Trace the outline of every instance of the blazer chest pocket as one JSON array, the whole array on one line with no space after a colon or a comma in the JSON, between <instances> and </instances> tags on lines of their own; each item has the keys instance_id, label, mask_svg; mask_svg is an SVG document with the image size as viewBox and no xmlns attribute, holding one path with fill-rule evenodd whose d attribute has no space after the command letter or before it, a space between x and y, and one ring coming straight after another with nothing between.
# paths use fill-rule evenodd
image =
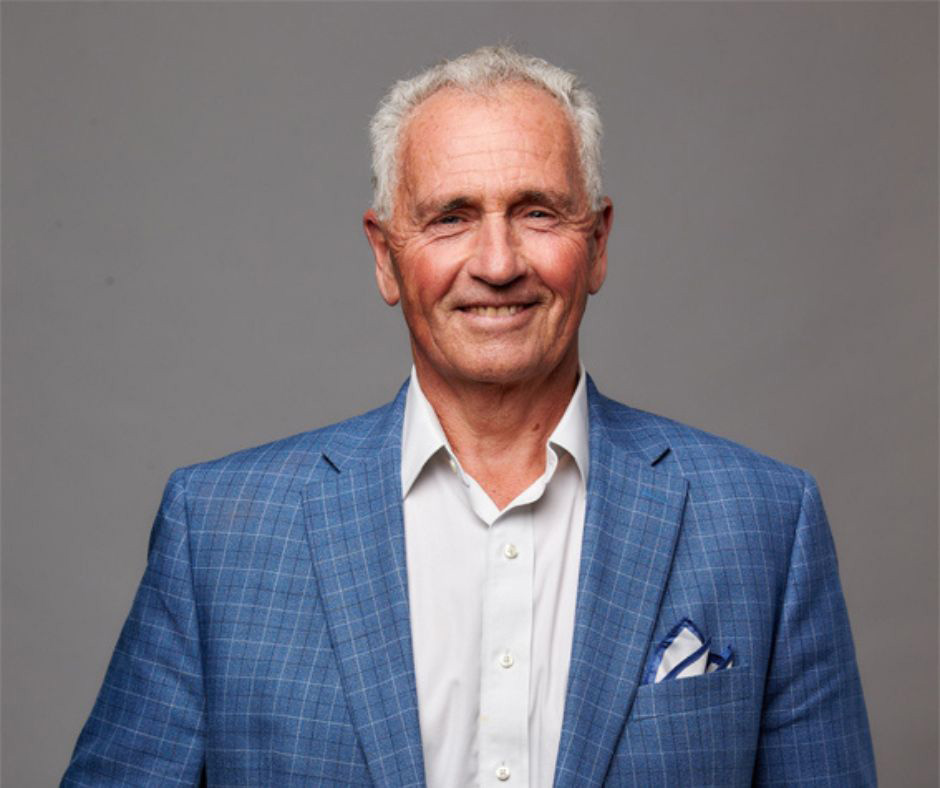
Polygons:
<instances>
[{"instance_id":1,"label":"blazer chest pocket","mask_svg":"<svg viewBox=\"0 0 940 788\"><path fill-rule=\"evenodd\" d=\"M638 687L629 719L635 721L667 715L686 714L748 699L754 692L754 678L752 673L744 667L735 666L725 670L694 677L668 680L655 684L646 684Z\"/></svg>"}]
</instances>

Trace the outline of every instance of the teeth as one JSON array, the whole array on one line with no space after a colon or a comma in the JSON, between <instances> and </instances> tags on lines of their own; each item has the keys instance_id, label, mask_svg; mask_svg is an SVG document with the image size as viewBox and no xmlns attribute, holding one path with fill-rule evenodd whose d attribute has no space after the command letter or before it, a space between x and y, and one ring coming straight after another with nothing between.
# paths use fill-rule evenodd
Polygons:
<instances>
[{"instance_id":1,"label":"teeth","mask_svg":"<svg viewBox=\"0 0 940 788\"><path fill-rule=\"evenodd\" d=\"M519 305L510 305L508 306L493 307L491 306L477 306L467 308L467 311L475 315L490 317L505 317L514 315L520 311L523 307Z\"/></svg>"}]
</instances>

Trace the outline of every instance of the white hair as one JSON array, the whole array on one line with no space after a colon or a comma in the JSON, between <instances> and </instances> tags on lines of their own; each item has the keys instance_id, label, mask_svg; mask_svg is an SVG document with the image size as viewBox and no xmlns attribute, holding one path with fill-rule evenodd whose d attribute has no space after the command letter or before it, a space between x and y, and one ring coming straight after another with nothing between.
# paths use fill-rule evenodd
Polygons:
<instances>
[{"instance_id":1,"label":"white hair","mask_svg":"<svg viewBox=\"0 0 940 788\"><path fill-rule=\"evenodd\" d=\"M539 58L520 53L508 46L484 46L452 60L445 60L411 78L396 82L382 99L370 123L372 159L373 209L380 218L387 219L391 216L398 175L398 154L403 129L408 118L418 105L442 88L454 87L473 92L490 91L504 83L525 82L543 89L558 100L570 119L577 143L579 162L585 190L592 208L596 210L601 207L600 145L602 125L593 95L580 84L576 76Z\"/></svg>"}]
</instances>

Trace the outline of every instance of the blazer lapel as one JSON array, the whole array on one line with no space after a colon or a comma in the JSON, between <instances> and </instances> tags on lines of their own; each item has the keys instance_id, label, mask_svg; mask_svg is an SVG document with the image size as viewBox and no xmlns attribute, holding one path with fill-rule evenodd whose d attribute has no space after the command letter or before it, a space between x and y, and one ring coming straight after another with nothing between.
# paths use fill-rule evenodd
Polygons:
<instances>
[{"instance_id":1,"label":"blazer lapel","mask_svg":"<svg viewBox=\"0 0 940 788\"><path fill-rule=\"evenodd\" d=\"M342 470L326 470L330 478L309 487L303 505L320 596L351 715L375 785L424 785L424 774L411 639L400 479L400 421L398 409L385 444L369 457L337 466L331 457L330 464Z\"/></svg>"},{"instance_id":2,"label":"blazer lapel","mask_svg":"<svg viewBox=\"0 0 940 788\"><path fill-rule=\"evenodd\" d=\"M556 786L599 785L603 780L636 690L668 576L687 494L686 480L650 467L668 448L647 445L643 451L612 441L598 394L591 385L590 468L573 643L561 739L555 774Z\"/></svg>"}]
</instances>

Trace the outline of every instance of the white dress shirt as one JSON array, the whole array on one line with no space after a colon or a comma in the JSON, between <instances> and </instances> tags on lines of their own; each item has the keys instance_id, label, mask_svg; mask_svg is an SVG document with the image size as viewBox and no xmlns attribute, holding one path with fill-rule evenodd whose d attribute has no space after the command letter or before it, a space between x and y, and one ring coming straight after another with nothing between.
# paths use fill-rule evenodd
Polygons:
<instances>
[{"instance_id":1,"label":"white dress shirt","mask_svg":"<svg viewBox=\"0 0 940 788\"><path fill-rule=\"evenodd\" d=\"M478 484L462 470L413 371L405 408L402 448L402 482L410 610L421 734L427 782L431 788L466 786L551 786L559 744L572 641L588 467L588 411L584 370L566 411L547 442L545 472L501 511Z\"/></svg>"}]
</instances>

